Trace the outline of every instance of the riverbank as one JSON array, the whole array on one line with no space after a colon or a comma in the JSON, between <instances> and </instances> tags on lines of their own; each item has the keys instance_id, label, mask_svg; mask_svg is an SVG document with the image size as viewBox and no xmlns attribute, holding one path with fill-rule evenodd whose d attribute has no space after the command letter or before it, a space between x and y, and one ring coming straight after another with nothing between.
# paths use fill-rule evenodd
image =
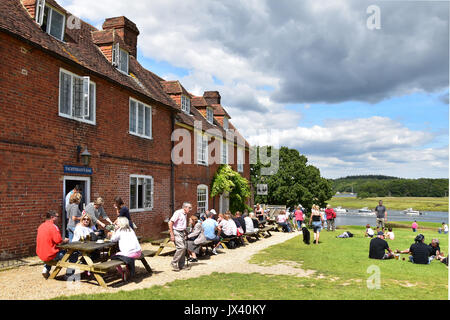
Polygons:
<instances>
[{"instance_id":1,"label":"riverbank","mask_svg":"<svg viewBox=\"0 0 450 320\"><path fill-rule=\"evenodd\" d=\"M378 205L379 200L381 200L388 210L404 210L408 208L412 208L419 211L435 211L448 212L449 208L449 197L443 197L436 198L432 197L383 197L359 199L355 197L333 197L328 203L333 207L341 206L348 209L357 209L365 207L373 209Z\"/></svg>"}]
</instances>

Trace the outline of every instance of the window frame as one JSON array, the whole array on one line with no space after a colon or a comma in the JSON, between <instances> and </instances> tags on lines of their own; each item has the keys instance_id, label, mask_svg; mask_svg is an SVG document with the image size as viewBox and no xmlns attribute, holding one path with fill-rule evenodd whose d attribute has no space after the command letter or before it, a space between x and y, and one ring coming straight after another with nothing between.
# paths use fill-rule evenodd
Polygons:
<instances>
[{"instance_id":1,"label":"window frame","mask_svg":"<svg viewBox=\"0 0 450 320\"><path fill-rule=\"evenodd\" d=\"M64 42L65 29L66 25L66 15L50 5L48 5L44 0L44 3L42 7L42 12L37 10L36 11L36 22L42 27L44 15L45 13L45 8L49 8L49 14L47 18L47 26L45 31L44 32L56 39L62 42ZM61 33L61 38L59 38L51 34L50 34L53 11L55 11L63 17ZM37 0L36 4L38 7L39 3ZM39 16L37 15L39 12Z\"/></svg>"},{"instance_id":2,"label":"window frame","mask_svg":"<svg viewBox=\"0 0 450 320\"><path fill-rule=\"evenodd\" d=\"M201 184L197 186L197 212L205 213L208 209L209 207L209 199L208 186L203 184ZM200 211L200 209L199 202L200 204L199 197L199 190L205 191L205 200L200 201L203 202L204 202L204 211Z\"/></svg>"},{"instance_id":3,"label":"window frame","mask_svg":"<svg viewBox=\"0 0 450 320\"><path fill-rule=\"evenodd\" d=\"M223 128L225 131L229 130L229 124L228 117L225 116L223 119Z\"/></svg>"},{"instance_id":4,"label":"window frame","mask_svg":"<svg viewBox=\"0 0 450 320\"><path fill-rule=\"evenodd\" d=\"M130 97L129 100L129 111L128 132L131 136L132 135L142 138L153 140L152 132L153 128L152 121L152 106L149 105L145 103L134 98ZM130 128L131 107L131 103L133 100L136 104L135 117L135 124L136 132L132 132ZM142 104L144 108L143 111L143 134L138 133L139 113L139 109L137 105ZM145 124L145 108L149 109L150 120L149 123L150 128L149 130L150 134L148 137L145 133L146 129Z\"/></svg>"},{"instance_id":5,"label":"window frame","mask_svg":"<svg viewBox=\"0 0 450 320\"><path fill-rule=\"evenodd\" d=\"M197 133L197 141L196 139L197 147L197 164L200 165L207 166L209 165L208 152L208 148L209 140L207 134ZM199 157L199 154L203 155L201 156L203 157ZM204 145L205 147L204 151L203 149Z\"/></svg>"},{"instance_id":6,"label":"window frame","mask_svg":"<svg viewBox=\"0 0 450 320\"><path fill-rule=\"evenodd\" d=\"M129 209L130 213L141 212L149 211L153 211L154 205L154 180L153 176L134 174L130 174L129 179L129 204L130 208ZM151 180L151 207L137 208L131 208L131 181L133 178L136 179L136 207L138 204L138 189L137 187L138 183L138 179L147 179ZM142 190L143 202L145 202L146 185L145 187L145 184Z\"/></svg>"},{"instance_id":7,"label":"window frame","mask_svg":"<svg viewBox=\"0 0 450 320\"><path fill-rule=\"evenodd\" d=\"M129 52L124 49L120 46L119 42L115 42L117 43L113 44L112 51L112 65L120 72L125 75L129 76L129 60L130 60L129 56L130 56ZM121 52L122 52L126 53L127 59L127 66L126 71L122 70L121 67L123 64L121 56Z\"/></svg>"},{"instance_id":8,"label":"window frame","mask_svg":"<svg viewBox=\"0 0 450 320\"><path fill-rule=\"evenodd\" d=\"M214 112L213 108L209 107L207 107L206 110L206 119L208 123L213 124L214 120Z\"/></svg>"},{"instance_id":9,"label":"window frame","mask_svg":"<svg viewBox=\"0 0 450 320\"><path fill-rule=\"evenodd\" d=\"M189 98L185 95L181 95L181 110L187 114L190 114L191 102L190 98Z\"/></svg>"},{"instance_id":10,"label":"window frame","mask_svg":"<svg viewBox=\"0 0 450 320\"><path fill-rule=\"evenodd\" d=\"M93 103L89 103L89 116L92 112L92 120L88 120L74 116L73 115L73 87L74 80L73 82L74 76L83 80L86 76L80 76L74 73L64 69L60 67L59 76L59 84L58 89L59 93L58 98L58 115L65 118L94 125L96 125L96 83L89 79L89 84L92 85L94 89L92 93L91 88L89 88L89 93L93 95L92 97ZM70 103L70 115L61 112L61 75L63 72L71 77ZM80 107L83 108L83 106Z\"/></svg>"},{"instance_id":11,"label":"window frame","mask_svg":"<svg viewBox=\"0 0 450 320\"><path fill-rule=\"evenodd\" d=\"M245 150L241 148L237 148L237 171L240 172L244 172L245 156Z\"/></svg>"},{"instance_id":12,"label":"window frame","mask_svg":"<svg viewBox=\"0 0 450 320\"><path fill-rule=\"evenodd\" d=\"M221 164L228 164L229 162L229 154L228 145L226 141L222 140L221 143L221 156L220 160ZM225 149L225 154L224 153L224 147ZM224 154L225 156L224 158Z\"/></svg>"}]
</instances>

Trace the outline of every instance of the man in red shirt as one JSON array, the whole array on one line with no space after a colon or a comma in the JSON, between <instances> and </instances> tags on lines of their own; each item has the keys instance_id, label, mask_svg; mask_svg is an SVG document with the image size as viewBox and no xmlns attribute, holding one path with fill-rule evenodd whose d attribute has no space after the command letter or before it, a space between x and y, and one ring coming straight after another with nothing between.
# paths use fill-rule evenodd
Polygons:
<instances>
[{"instance_id":1,"label":"man in red shirt","mask_svg":"<svg viewBox=\"0 0 450 320\"><path fill-rule=\"evenodd\" d=\"M59 214L52 210L49 210L46 215L46 221L39 226L37 234L36 247L36 253L41 260L45 262L54 260L55 261L61 260L65 252L59 250L56 246L61 243L65 243L69 242L69 239L62 239L59 228L57 227L56 223L59 219ZM49 275L50 275L51 265L44 264L44 268L42 274L45 279L48 279Z\"/></svg>"},{"instance_id":2,"label":"man in red shirt","mask_svg":"<svg viewBox=\"0 0 450 320\"><path fill-rule=\"evenodd\" d=\"M331 206L332 205L327 205L327 207L325 211L326 215L327 223L327 231L335 231L335 222L336 214L334 210Z\"/></svg>"}]
</instances>

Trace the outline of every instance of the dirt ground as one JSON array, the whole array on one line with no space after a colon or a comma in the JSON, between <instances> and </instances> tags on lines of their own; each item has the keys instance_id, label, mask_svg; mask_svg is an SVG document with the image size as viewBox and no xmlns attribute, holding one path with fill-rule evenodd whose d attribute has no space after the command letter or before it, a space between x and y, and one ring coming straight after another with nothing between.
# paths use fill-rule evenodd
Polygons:
<instances>
[{"instance_id":1,"label":"dirt ground","mask_svg":"<svg viewBox=\"0 0 450 320\"><path fill-rule=\"evenodd\" d=\"M61 272L55 280L45 280L41 274L43 266L37 257L29 259L31 264L0 272L0 300L37 300L48 299L64 295L107 293L113 293L122 290L132 290L148 288L154 285L163 285L178 279L186 279L210 274L214 272L228 272L272 274L277 275L282 274L307 277L313 274L314 270L303 270L301 266L291 262L270 266L261 266L247 263L252 255L268 247L285 241L299 235L297 232L287 233L273 232L271 237L255 241L248 245L227 251L219 249L219 254L201 257L197 263L189 263L191 269L178 272L172 271L170 263L173 255L166 255L146 258L153 270L153 275L147 273L140 261L136 261L136 277L130 282L123 282L118 276L117 271L112 271L110 275L104 277L109 288L100 287L96 281L81 278L80 281L68 282L60 278L65 273L65 268ZM157 249L148 243L142 245L142 249Z\"/></svg>"}]
</instances>

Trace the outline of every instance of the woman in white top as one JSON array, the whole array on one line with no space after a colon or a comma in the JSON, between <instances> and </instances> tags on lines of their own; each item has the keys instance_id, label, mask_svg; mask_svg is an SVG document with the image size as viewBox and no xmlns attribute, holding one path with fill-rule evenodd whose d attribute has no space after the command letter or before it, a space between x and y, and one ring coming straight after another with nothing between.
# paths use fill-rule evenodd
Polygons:
<instances>
[{"instance_id":1,"label":"woman in white top","mask_svg":"<svg viewBox=\"0 0 450 320\"><path fill-rule=\"evenodd\" d=\"M231 215L228 213L226 213L222 221L220 221L219 226L222 227L222 232L220 236L223 238L229 238L233 237L237 235L237 227L233 220L231 219Z\"/></svg>"},{"instance_id":2,"label":"woman in white top","mask_svg":"<svg viewBox=\"0 0 450 320\"><path fill-rule=\"evenodd\" d=\"M126 263L127 267L125 271L119 265L117 269L123 280L126 281L135 274L135 267L134 260L141 257L142 251L141 247L135 233L131 228L129 224L129 220L125 217L118 217L117 222L116 220L117 228L111 238L111 242L118 242L120 252L119 252L111 259L124 261Z\"/></svg>"},{"instance_id":3,"label":"woman in white top","mask_svg":"<svg viewBox=\"0 0 450 320\"><path fill-rule=\"evenodd\" d=\"M94 232L93 228L93 224L91 219L89 215L84 211L83 210L83 214L81 218L81 223L77 224L74 230L74 233L72 241L75 242L84 239L92 233Z\"/></svg>"},{"instance_id":4,"label":"woman in white top","mask_svg":"<svg viewBox=\"0 0 450 320\"><path fill-rule=\"evenodd\" d=\"M253 233L258 230L255 230L253 221L252 220L248 215L247 213L244 213L244 219L246 227L246 233Z\"/></svg>"}]
</instances>

